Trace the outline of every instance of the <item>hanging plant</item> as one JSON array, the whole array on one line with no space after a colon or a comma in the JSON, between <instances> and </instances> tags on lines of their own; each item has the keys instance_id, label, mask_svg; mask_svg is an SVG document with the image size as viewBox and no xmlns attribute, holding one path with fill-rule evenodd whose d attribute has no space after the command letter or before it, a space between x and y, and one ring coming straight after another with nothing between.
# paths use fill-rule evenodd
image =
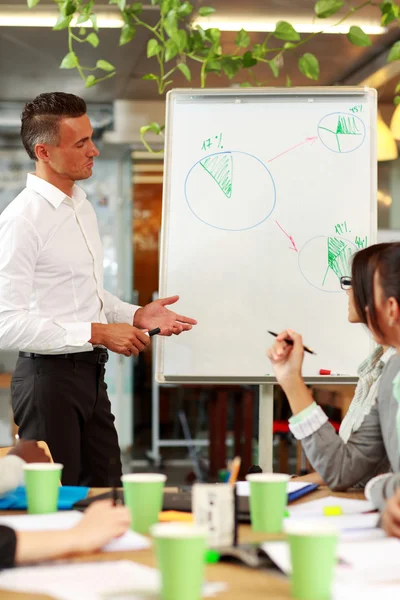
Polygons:
<instances>
[{"instance_id":1,"label":"hanging plant","mask_svg":"<svg viewBox=\"0 0 400 600\"><path fill-rule=\"evenodd\" d=\"M175 75L180 72L189 83L192 78L192 68L196 62L200 67L200 87L206 87L208 74L226 75L232 81L239 72L246 71L247 77L242 86L271 85L270 77L277 78L283 65L283 55L288 52L296 52L300 72L308 79L318 80L320 73L319 59L312 53L298 49L317 36L329 31L329 26L303 37L286 21L277 22L274 31L267 34L263 42L252 45L249 33L243 29L237 33L235 40L236 50L232 53L225 53L221 41L221 31L216 28L205 29L192 23L194 7L188 0L151 0L151 4L159 10L156 25L151 25L143 19L143 2L130 3L125 0L109 0L108 5L116 5L122 17L119 44L123 46L133 41L139 29L144 28L151 34L147 44L147 59L157 59L157 69L144 75L142 79L153 81L160 96L173 86ZM88 89L116 75L117 67L104 59L98 59L95 65L89 66L82 65L79 58L79 45L87 43L97 49L100 42L98 30L95 0L53 0L60 12L54 30L66 30L68 37L68 50L59 67L63 69L75 69ZM378 3L368 0L354 6L343 0L318 0L314 7L315 16L322 21L349 6L335 25L340 25L349 18L371 6L375 8L380 16L382 27L396 20L399 24L400 8L396 0L384 0ZM358 26L351 26L347 35L348 41L356 46L371 46L371 38ZM161 135L164 128L155 122L141 127L141 136L146 147L150 150L143 137L150 131ZM389 54L388 61L400 60L400 42L395 42ZM197 15L204 17L213 14L216 10L210 6L200 6ZM252 69L257 65L266 65L266 79L260 79ZM35 8L41 0L27 0L28 8ZM395 103L400 103L400 95L395 95ZM287 75L286 83L289 87L292 83Z\"/></svg>"}]
</instances>

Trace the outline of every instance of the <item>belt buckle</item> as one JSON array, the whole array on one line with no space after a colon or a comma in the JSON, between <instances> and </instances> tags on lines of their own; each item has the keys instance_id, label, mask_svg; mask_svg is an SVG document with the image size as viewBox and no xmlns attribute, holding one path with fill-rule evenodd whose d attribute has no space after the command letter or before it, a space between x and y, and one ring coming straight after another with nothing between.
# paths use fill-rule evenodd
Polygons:
<instances>
[{"instance_id":1,"label":"belt buckle","mask_svg":"<svg viewBox=\"0 0 400 600\"><path fill-rule=\"evenodd\" d=\"M108 361L108 353L106 352L100 352L98 356L98 363L101 364L106 364Z\"/></svg>"}]
</instances>

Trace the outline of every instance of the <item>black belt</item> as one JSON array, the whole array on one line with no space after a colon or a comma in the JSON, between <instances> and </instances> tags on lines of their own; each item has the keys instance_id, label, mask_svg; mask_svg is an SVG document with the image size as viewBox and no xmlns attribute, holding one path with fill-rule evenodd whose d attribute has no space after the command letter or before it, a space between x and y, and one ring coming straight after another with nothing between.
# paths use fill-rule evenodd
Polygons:
<instances>
[{"instance_id":1,"label":"black belt","mask_svg":"<svg viewBox=\"0 0 400 600\"><path fill-rule=\"evenodd\" d=\"M107 350L102 348L94 348L93 351L75 353L57 354L40 354L36 353L24 352L20 351L18 356L22 358L29 358L33 359L38 358L47 358L45 359L57 358L70 359L75 360L82 361L94 364L106 364L108 360L109 356Z\"/></svg>"}]
</instances>

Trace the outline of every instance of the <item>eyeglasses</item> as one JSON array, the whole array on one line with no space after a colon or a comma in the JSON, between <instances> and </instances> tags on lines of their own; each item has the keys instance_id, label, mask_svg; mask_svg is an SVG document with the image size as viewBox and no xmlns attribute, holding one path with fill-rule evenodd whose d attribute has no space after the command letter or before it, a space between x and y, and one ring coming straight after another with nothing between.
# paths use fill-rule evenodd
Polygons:
<instances>
[{"instance_id":1,"label":"eyeglasses","mask_svg":"<svg viewBox=\"0 0 400 600\"><path fill-rule=\"evenodd\" d=\"M340 285L343 290L347 291L351 289L352 287L352 281L351 277L347 276L344 276L340 277Z\"/></svg>"}]
</instances>

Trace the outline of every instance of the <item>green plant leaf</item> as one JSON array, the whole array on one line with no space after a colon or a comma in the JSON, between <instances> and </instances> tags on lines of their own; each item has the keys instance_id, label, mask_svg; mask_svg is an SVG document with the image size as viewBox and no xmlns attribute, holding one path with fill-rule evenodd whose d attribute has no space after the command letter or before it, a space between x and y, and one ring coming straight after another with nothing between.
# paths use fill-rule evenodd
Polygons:
<instances>
[{"instance_id":1,"label":"green plant leaf","mask_svg":"<svg viewBox=\"0 0 400 600\"><path fill-rule=\"evenodd\" d=\"M97 19L97 15L93 14L91 14L90 17L90 19L92 23L93 27L95 31L98 31L99 27L98 29Z\"/></svg>"},{"instance_id":2,"label":"green plant leaf","mask_svg":"<svg viewBox=\"0 0 400 600\"><path fill-rule=\"evenodd\" d=\"M61 70L62 69L72 69L76 67L79 64L77 56L75 52L68 52L64 57L60 65Z\"/></svg>"},{"instance_id":3,"label":"green plant leaf","mask_svg":"<svg viewBox=\"0 0 400 600\"><path fill-rule=\"evenodd\" d=\"M212 72L219 73L221 72L221 61L210 59L211 60L207 60L205 68L206 73Z\"/></svg>"},{"instance_id":4,"label":"green plant leaf","mask_svg":"<svg viewBox=\"0 0 400 600\"><path fill-rule=\"evenodd\" d=\"M128 43L132 40L135 35L136 31L136 29L134 26L125 24L122 28L120 36L119 44L120 46L124 45Z\"/></svg>"},{"instance_id":5,"label":"green plant leaf","mask_svg":"<svg viewBox=\"0 0 400 600\"><path fill-rule=\"evenodd\" d=\"M86 28L82 27L79 30L79 36L83 37L84 36L85 36L87 32L86 33Z\"/></svg>"},{"instance_id":6,"label":"green plant leaf","mask_svg":"<svg viewBox=\"0 0 400 600\"><path fill-rule=\"evenodd\" d=\"M78 17L78 18L76 22L78 26L80 24L88 21L88 17L87 14L83 13Z\"/></svg>"},{"instance_id":7,"label":"green plant leaf","mask_svg":"<svg viewBox=\"0 0 400 600\"><path fill-rule=\"evenodd\" d=\"M199 25L196 26L196 31L197 31L202 41L203 39L203 42L206 38L206 31Z\"/></svg>"},{"instance_id":8,"label":"green plant leaf","mask_svg":"<svg viewBox=\"0 0 400 600\"><path fill-rule=\"evenodd\" d=\"M150 73L142 76L142 79L145 80L156 80L160 79L154 74Z\"/></svg>"},{"instance_id":9,"label":"green plant leaf","mask_svg":"<svg viewBox=\"0 0 400 600\"><path fill-rule=\"evenodd\" d=\"M271 60L267 62L275 78L277 78L279 75L279 69L274 59Z\"/></svg>"},{"instance_id":10,"label":"green plant leaf","mask_svg":"<svg viewBox=\"0 0 400 600\"><path fill-rule=\"evenodd\" d=\"M233 79L233 78L237 73L240 69L243 63L241 57L231 57L227 56L223 58L221 63L222 69L229 79Z\"/></svg>"},{"instance_id":11,"label":"green plant leaf","mask_svg":"<svg viewBox=\"0 0 400 600\"><path fill-rule=\"evenodd\" d=\"M179 17L185 17L191 14L193 10L193 5L186 1L179 7L178 6L177 13Z\"/></svg>"},{"instance_id":12,"label":"green plant leaf","mask_svg":"<svg viewBox=\"0 0 400 600\"><path fill-rule=\"evenodd\" d=\"M381 22L382 26L386 26L394 20L399 17L400 10L398 5L391 0L385 0L380 4L381 16Z\"/></svg>"},{"instance_id":13,"label":"green plant leaf","mask_svg":"<svg viewBox=\"0 0 400 600\"><path fill-rule=\"evenodd\" d=\"M187 42L187 35L185 30L181 29L176 32L172 37L172 39L176 44L179 50L179 52L183 52L186 46Z\"/></svg>"},{"instance_id":14,"label":"green plant leaf","mask_svg":"<svg viewBox=\"0 0 400 600\"><path fill-rule=\"evenodd\" d=\"M286 42L283 46L283 47L285 50L292 49L295 47L295 44L291 42Z\"/></svg>"},{"instance_id":15,"label":"green plant leaf","mask_svg":"<svg viewBox=\"0 0 400 600\"><path fill-rule=\"evenodd\" d=\"M252 87L252 84L250 82L246 81L240 84L240 87L244 88L248 87Z\"/></svg>"},{"instance_id":16,"label":"green plant leaf","mask_svg":"<svg viewBox=\"0 0 400 600\"><path fill-rule=\"evenodd\" d=\"M90 75L86 78L85 83L85 87L88 88L92 87L97 84L98 80L94 75Z\"/></svg>"},{"instance_id":17,"label":"green plant leaf","mask_svg":"<svg viewBox=\"0 0 400 600\"><path fill-rule=\"evenodd\" d=\"M105 60L99 59L96 64L96 68L100 69L104 71L111 72L116 70L114 66L112 64Z\"/></svg>"},{"instance_id":18,"label":"green plant leaf","mask_svg":"<svg viewBox=\"0 0 400 600\"><path fill-rule=\"evenodd\" d=\"M153 122L148 125L142 126L140 129L140 134L142 134L142 135L147 132L150 131L158 135L160 135L165 128L165 126L160 126L157 122Z\"/></svg>"},{"instance_id":19,"label":"green plant leaf","mask_svg":"<svg viewBox=\"0 0 400 600\"><path fill-rule=\"evenodd\" d=\"M243 48L247 48L249 45L251 40L249 34L242 28L237 34L235 40L235 44L239 47Z\"/></svg>"},{"instance_id":20,"label":"green plant leaf","mask_svg":"<svg viewBox=\"0 0 400 600\"><path fill-rule=\"evenodd\" d=\"M188 81L191 81L191 72L189 68L186 64L182 63L180 63L179 65L178 63L178 68L183 74Z\"/></svg>"},{"instance_id":21,"label":"green plant leaf","mask_svg":"<svg viewBox=\"0 0 400 600\"><path fill-rule=\"evenodd\" d=\"M56 23L54 27L53 26L53 30L62 30L68 28L72 20L72 15L65 17L64 16L60 14Z\"/></svg>"},{"instance_id":22,"label":"green plant leaf","mask_svg":"<svg viewBox=\"0 0 400 600\"><path fill-rule=\"evenodd\" d=\"M312 53L306 53L299 58L298 63L299 69L303 75L310 79L314 80L318 80L319 76L319 63L317 58Z\"/></svg>"},{"instance_id":23,"label":"green plant leaf","mask_svg":"<svg viewBox=\"0 0 400 600\"><path fill-rule=\"evenodd\" d=\"M27 0L27 4L28 8L33 8L39 4L40 0Z\"/></svg>"},{"instance_id":24,"label":"green plant leaf","mask_svg":"<svg viewBox=\"0 0 400 600\"><path fill-rule=\"evenodd\" d=\"M176 43L171 39L168 39L165 45L165 62L167 62L173 58L178 54L179 50L179 49Z\"/></svg>"},{"instance_id":25,"label":"green plant leaf","mask_svg":"<svg viewBox=\"0 0 400 600\"><path fill-rule=\"evenodd\" d=\"M215 9L211 7L209 7L203 6L205 7L200 7L199 11L199 15L203 17L209 16L215 12Z\"/></svg>"},{"instance_id":26,"label":"green plant leaf","mask_svg":"<svg viewBox=\"0 0 400 600\"><path fill-rule=\"evenodd\" d=\"M368 35L358 26L351 26L347 35L349 41L353 44L357 46L371 46L371 41Z\"/></svg>"},{"instance_id":27,"label":"green plant leaf","mask_svg":"<svg viewBox=\"0 0 400 600\"><path fill-rule=\"evenodd\" d=\"M278 39L285 41L300 41L300 36L299 34L290 23L283 21L279 21L276 25L275 32L274 30L273 36Z\"/></svg>"},{"instance_id":28,"label":"green plant leaf","mask_svg":"<svg viewBox=\"0 0 400 600\"><path fill-rule=\"evenodd\" d=\"M151 58L151 57L156 55L160 52L161 48L157 40L153 38L148 41L147 46L147 58Z\"/></svg>"},{"instance_id":29,"label":"green plant leaf","mask_svg":"<svg viewBox=\"0 0 400 600\"><path fill-rule=\"evenodd\" d=\"M400 95L396 95L394 98L394 101L393 99L395 106L396 106L400 104Z\"/></svg>"},{"instance_id":30,"label":"green plant leaf","mask_svg":"<svg viewBox=\"0 0 400 600\"><path fill-rule=\"evenodd\" d=\"M286 87L290 87L292 86L292 82L290 77L289 76L288 74L286 77Z\"/></svg>"},{"instance_id":31,"label":"green plant leaf","mask_svg":"<svg viewBox=\"0 0 400 600\"><path fill-rule=\"evenodd\" d=\"M251 51L247 51L243 56L243 67L246 68L250 68L254 66L258 63L257 59L254 58L252 53Z\"/></svg>"},{"instance_id":32,"label":"green plant leaf","mask_svg":"<svg viewBox=\"0 0 400 600\"><path fill-rule=\"evenodd\" d=\"M391 48L388 57L388 62L391 62L395 60L399 60L400 58L400 41L396 42L395 42Z\"/></svg>"},{"instance_id":33,"label":"green plant leaf","mask_svg":"<svg viewBox=\"0 0 400 600\"><path fill-rule=\"evenodd\" d=\"M65 17L67 17L74 14L77 8L75 2L72 0L64 0L59 6L60 13Z\"/></svg>"},{"instance_id":34,"label":"green plant leaf","mask_svg":"<svg viewBox=\"0 0 400 600\"><path fill-rule=\"evenodd\" d=\"M135 2L135 3L131 5L129 9L129 13L132 14L138 15L142 13L143 9L143 3L141 2Z\"/></svg>"},{"instance_id":35,"label":"green plant leaf","mask_svg":"<svg viewBox=\"0 0 400 600\"><path fill-rule=\"evenodd\" d=\"M214 44L214 45L219 44L221 36L221 31L217 28L210 28L205 31L205 37Z\"/></svg>"},{"instance_id":36,"label":"green plant leaf","mask_svg":"<svg viewBox=\"0 0 400 600\"><path fill-rule=\"evenodd\" d=\"M398 94L400 91L400 82L398 83L397 84L395 90L395 94Z\"/></svg>"},{"instance_id":37,"label":"green plant leaf","mask_svg":"<svg viewBox=\"0 0 400 600\"><path fill-rule=\"evenodd\" d=\"M109 0L109 4L113 4L118 6L118 8L122 11L124 11L126 7L126 0Z\"/></svg>"},{"instance_id":38,"label":"green plant leaf","mask_svg":"<svg viewBox=\"0 0 400 600\"><path fill-rule=\"evenodd\" d=\"M166 18L164 20L163 26L167 34L170 38L172 38L176 32L178 27L178 18L177 14L175 10L170 10Z\"/></svg>"},{"instance_id":39,"label":"green plant leaf","mask_svg":"<svg viewBox=\"0 0 400 600\"><path fill-rule=\"evenodd\" d=\"M87 36L85 41L95 48L97 48L100 42L98 35L96 33L92 32Z\"/></svg>"},{"instance_id":40,"label":"green plant leaf","mask_svg":"<svg viewBox=\"0 0 400 600\"><path fill-rule=\"evenodd\" d=\"M265 47L261 44L255 44L253 47L253 54L254 58L258 59L260 58L264 58L264 57L266 53L267 52Z\"/></svg>"},{"instance_id":41,"label":"green plant leaf","mask_svg":"<svg viewBox=\"0 0 400 600\"><path fill-rule=\"evenodd\" d=\"M331 16L338 12L344 5L344 0L318 0L314 7L314 11L318 18L326 18Z\"/></svg>"}]
</instances>

